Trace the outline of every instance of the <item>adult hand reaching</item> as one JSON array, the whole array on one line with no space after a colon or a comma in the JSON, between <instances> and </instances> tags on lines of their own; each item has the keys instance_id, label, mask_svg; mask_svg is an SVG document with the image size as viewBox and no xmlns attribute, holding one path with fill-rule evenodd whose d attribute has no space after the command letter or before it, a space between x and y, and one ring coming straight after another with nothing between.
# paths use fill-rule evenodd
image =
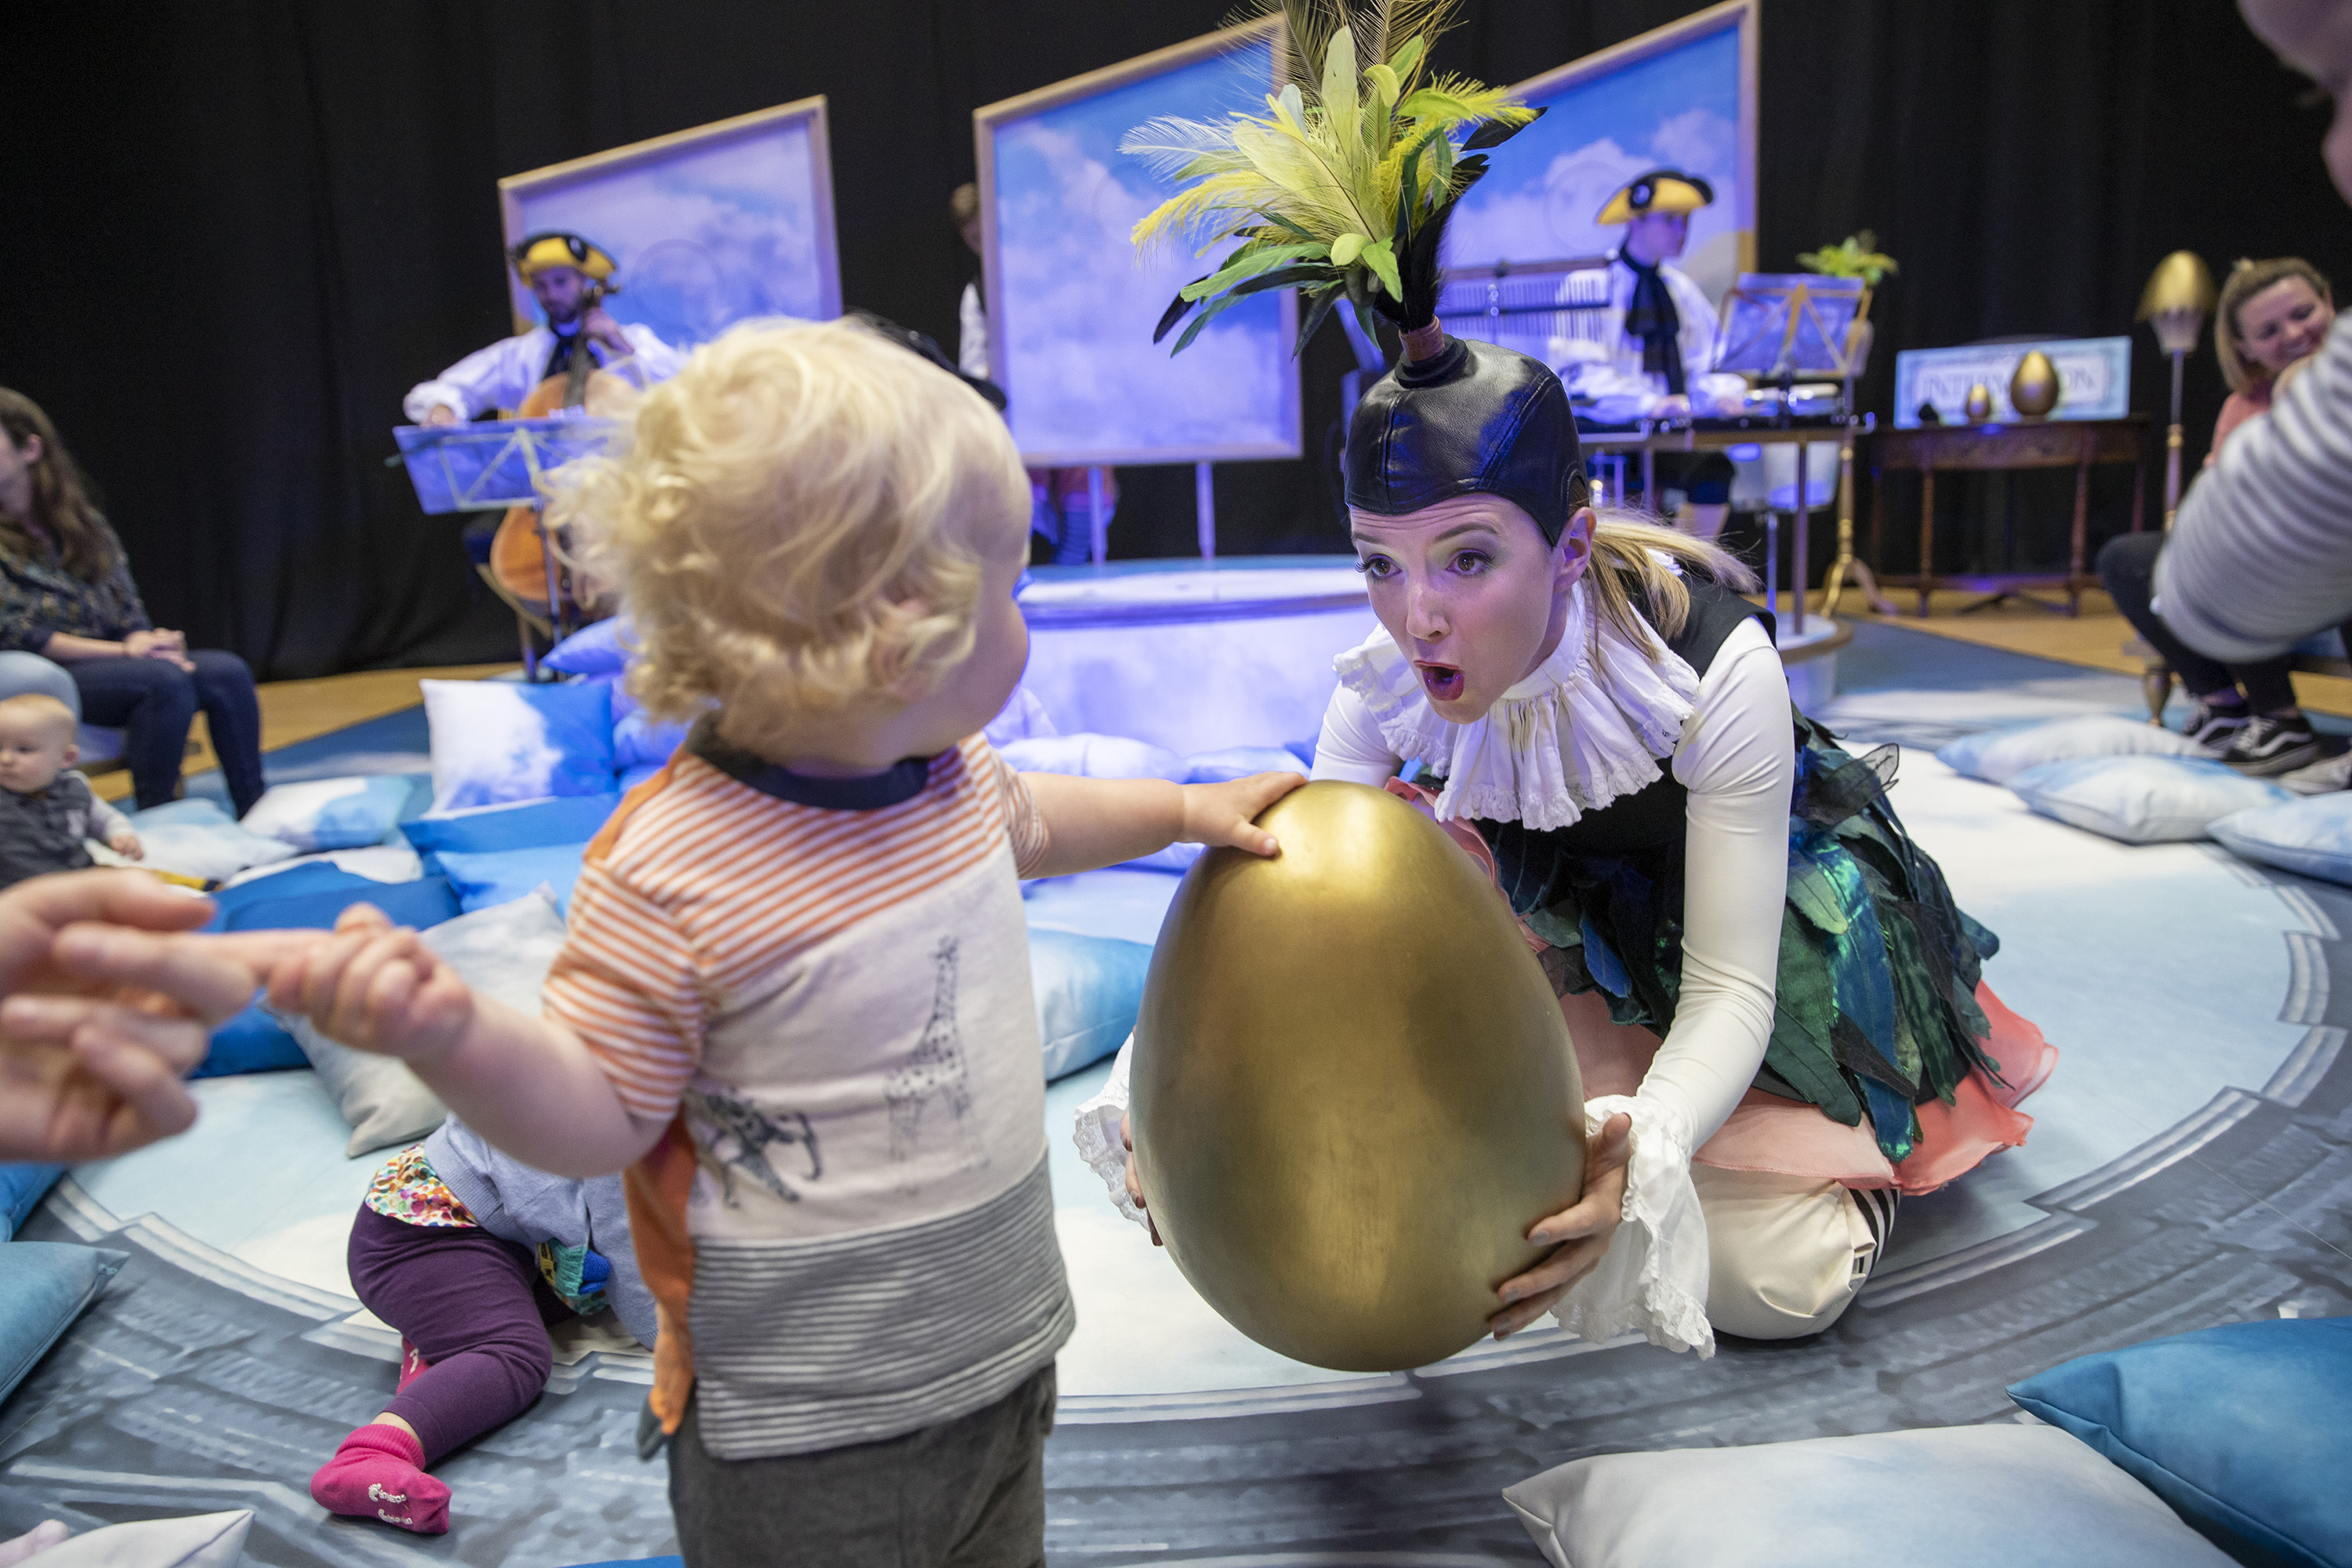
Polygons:
<instances>
[{"instance_id":1,"label":"adult hand reaching","mask_svg":"<svg viewBox=\"0 0 2352 1568\"><path fill-rule=\"evenodd\" d=\"M1610 1119L1586 1146L1586 1168L1581 1197L1568 1209L1540 1221L1528 1234L1533 1245L1560 1244L1533 1268L1502 1284L1497 1294L1505 1308L1487 1320L1497 1340L1532 1324L1601 1262L1622 1219L1631 1152L1631 1117L1622 1113Z\"/></svg>"},{"instance_id":2,"label":"adult hand reaching","mask_svg":"<svg viewBox=\"0 0 2352 1568\"><path fill-rule=\"evenodd\" d=\"M460 416L457 410L446 405L436 405L427 410L420 423L423 426L431 427L452 426L460 422Z\"/></svg>"},{"instance_id":3,"label":"adult hand reaching","mask_svg":"<svg viewBox=\"0 0 2352 1568\"><path fill-rule=\"evenodd\" d=\"M179 1079L205 1055L210 1029L250 1002L271 954L290 941L313 941L312 933L261 933L200 942L181 934L208 921L213 906L135 872L95 870L33 879L0 894L0 1158L68 1163L121 1153L184 1130L194 1121L196 1107Z\"/></svg>"}]
</instances>

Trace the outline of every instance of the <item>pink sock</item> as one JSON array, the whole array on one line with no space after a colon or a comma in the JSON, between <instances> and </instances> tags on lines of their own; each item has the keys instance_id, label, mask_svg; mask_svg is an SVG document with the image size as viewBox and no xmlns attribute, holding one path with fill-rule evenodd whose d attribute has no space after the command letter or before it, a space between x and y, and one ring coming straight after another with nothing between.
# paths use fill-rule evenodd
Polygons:
<instances>
[{"instance_id":1,"label":"pink sock","mask_svg":"<svg viewBox=\"0 0 2352 1568\"><path fill-rule=\"evenodd\" d=\"M310 1487L315 1501L334 1514L378 1520L417 1533L436 1534L447 1531L449 1488L424 1471L425 1454L416 1439L396 1426L376 1424L358 1428L343 1440L333 1458L314 1474Z\"/></svg>"},{"instance_id":2,"label":"pink sock","mask_svg":"<svg viewBox=\"0 0 2352 1568\"><path fill-rule=\"evenodd\" d=\"M430 1368L430 1363L426 1363L412 1344L404 1337L401 1342L402 1357L395 1390L396 1394L404 1392L407 1386Z\"/></svg>"}]
</instances>

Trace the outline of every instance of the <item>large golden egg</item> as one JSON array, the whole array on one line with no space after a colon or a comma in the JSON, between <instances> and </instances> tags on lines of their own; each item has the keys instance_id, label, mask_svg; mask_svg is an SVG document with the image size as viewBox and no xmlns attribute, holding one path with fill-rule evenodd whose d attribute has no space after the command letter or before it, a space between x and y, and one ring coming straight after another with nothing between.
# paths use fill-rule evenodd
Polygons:
<instances>
[{"instance_id":1,"label":"large golden egg","mask_svg":"<svg viewBox=\"0 0 2352 1568\"><path fill-rule=\"evenodd\" d=\"M1131 1106L1138 1169L1155 1223L1182 1274L1223 1317L1261 1344L1301 1362L1345 1371L1394 1371L1435 1363L1477 1340L1498 1305L1494 1288L1538 1258L1525 1232L1577 1198L1583 1167L1582 1098L1571 1043L1549 984L1489 878L1423 814L1378 788L1324 781L1294 791L1259 818L1283 845L1272 860L1225 848L1204 855L1186 876L1160 933L1137 1026Z\"/></svg>"}]
</instances>

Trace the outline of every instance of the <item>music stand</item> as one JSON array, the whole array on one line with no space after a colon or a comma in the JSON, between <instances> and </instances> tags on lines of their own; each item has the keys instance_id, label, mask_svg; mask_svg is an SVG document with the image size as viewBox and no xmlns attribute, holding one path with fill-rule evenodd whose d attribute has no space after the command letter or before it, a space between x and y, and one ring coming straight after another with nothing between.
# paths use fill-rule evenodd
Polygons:
<instances>
[{"instance_id":1,"label":"music stand","mask_svg":"<svg viewBox=\"0 0 2352 1568\"><path fill-rule=\"evenodd\" d=\"M1844 407L1841 422L1839 550L1825 587L1824 615L1831 611L1846 572L1853 571L1870 603L1883 604L1869 569L1852 557L1851 475L1853 465L1853 386L1868 349L1864 331L1872 291L1861 279L1801 274L1742 274L1725 300L1717 342L1717 369L1751 374L1786 391L1800 375L1832 376L1843 384ZM1798 446L1796 510L1802 562L1802 531L1811 510L1806 445ZM1768 510L1768 592L1776 605L1777 546L1773 514ZM1796 584L1796 630L1804 629L1806 584Z\"/></svg>"},{"instance_id":2,"label":"music stand","mask_svg":"<svg viewBox=\"0 0 2352 1568\"><path fill-rule=\"evenodd\" d=\"M608 419L574 416L468 422L445 426L396 427L394 435L422 509L428 516L527 505L536 510L542 500L538 483L541 475L577 458L603 453L618 426ZM551 637L560 641L563 632L561 590L553 551L545 548L544 526L541 527ZM521 638L527 677L537 679L537 660L527 634Z\"/></svg>"},{"instance_id":3,"label":"music stand","mask_svg":"<svg viewBox=\"0 0 2352 1568\"><path fill-rule=\"evenodd\" d=\"M1718 371L1748 373L1784 386L1801 375L1812 374L1844 380L1851 374L1846 349L1850 327L1866 315L1870 292L1862 280L1808 274L1782 275L1742 274L1725 300L1716 363Z\"/></svg>"}]
</instances>

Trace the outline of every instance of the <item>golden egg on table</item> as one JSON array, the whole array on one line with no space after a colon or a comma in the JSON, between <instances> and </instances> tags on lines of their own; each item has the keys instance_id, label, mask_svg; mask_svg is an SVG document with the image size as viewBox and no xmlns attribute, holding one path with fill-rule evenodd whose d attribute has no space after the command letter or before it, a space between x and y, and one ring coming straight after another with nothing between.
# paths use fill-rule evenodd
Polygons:
<instances>
[{"instance_id":1,"label":"golden egg on table","mask_svg":"<svg viewBox=\"0 0 2352 1568\"><path fill-rule=\"evenodd\" d=\"M2063 379L2050 358L2038 349L2022 355L2009 386L2010 404L2022 416L2036 418L2046 416L2055 409L2063 396Z\"/></svg>"},{"instance_id":2,"label":"golden egg on table","mask_svg":"<svg viewBox=\"0 0 2352 1568\"><path fill-rule=\"evenodd\" d=\"M1229 848L1210 851L1186 875L1159 935L1136 1031L1131 1105L1138 1171L1157 1227L1185 1278L1226 1321L1261 1344L1298 1361L1343 1371L1392 1371L1434 1363L1476 1341L1499 1306L1494 1289L1539 1258L1526 1231L1577 1199L1583 1168L1583 1102L1571 1042L1550 986L1490 878L1424 815L1381 789L1318 781L1285 796L1258 819L1283 845L1270 860Z\"/></svg>"}]
</instances>

